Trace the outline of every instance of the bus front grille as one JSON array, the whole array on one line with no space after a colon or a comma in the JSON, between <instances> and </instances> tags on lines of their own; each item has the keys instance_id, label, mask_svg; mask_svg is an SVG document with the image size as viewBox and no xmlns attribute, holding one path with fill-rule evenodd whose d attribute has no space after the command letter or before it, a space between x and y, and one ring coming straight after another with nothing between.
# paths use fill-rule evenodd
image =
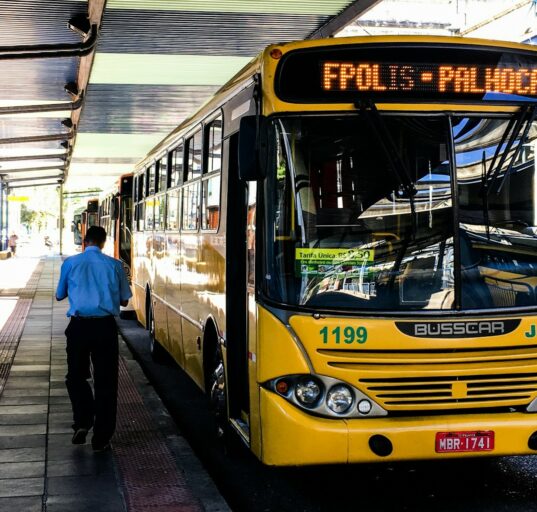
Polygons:
<instances>
[{"instance_id":1,"label":"bus front grille","mask_svg":"<svg viewBox=\"0 0 537 512\"><path fill-rule=\"evenodd\" d=\"M329 368L341 370L340 376L352 382L385 409L395 411L422 411L502 407L519 407L529 404L537 395L537 347L520 347L511 349L496 348L492 349L467 349L444 351L364 351L318 350L319 355L323 355Z\"/></svg>"}]
</instances>

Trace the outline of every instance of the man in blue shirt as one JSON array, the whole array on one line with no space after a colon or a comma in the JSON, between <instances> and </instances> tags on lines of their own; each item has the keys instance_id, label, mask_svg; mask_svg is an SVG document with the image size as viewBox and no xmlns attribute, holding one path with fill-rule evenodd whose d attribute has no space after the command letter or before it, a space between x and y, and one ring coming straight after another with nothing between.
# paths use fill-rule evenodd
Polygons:
<instances>
[{"instance_id":1,"label":"man in blue shirt","mask_svg":"<svg viewBox=\"0 0 537 512\"><path fill-rule=\"evenodd\" d=\"M106 238L106 231L101 227L93 226L88 229L85 239L86 248L83 253L67 258L63 263L56 293L56 299L60 301L68 297L70 306L67 313L70 321L65 333L67 338L67 358L68 372L66 378L66 384L72 406L74 423L73 444L84 444L89 430L93 427L92 445L95 452L110 449L109 442L115 430L117 401L118 359L118 345L117 328L114 317L119 315L120 305L126 306L132 294L121 262L102 253ZM90 359L93 367L94 395L88 382Z\"/></svg>"}]
</instances>

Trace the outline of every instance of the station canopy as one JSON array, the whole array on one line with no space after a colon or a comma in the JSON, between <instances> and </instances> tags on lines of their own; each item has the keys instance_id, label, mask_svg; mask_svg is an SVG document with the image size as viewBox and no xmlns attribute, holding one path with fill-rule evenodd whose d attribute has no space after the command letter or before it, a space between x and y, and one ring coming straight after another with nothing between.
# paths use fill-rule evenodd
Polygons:
<instances>
[{"instance_id":1,"label":"station canopy","mask_svg":"<svg viewBox=\"0 0 537 512\"><path fill-rule=\"evenodd\" d=\"M531 41L535 17L535 0L260 0L23 0L0 0L0 177L11 188L33 185L66 183L68 190L107 189L121 173L130 172L141 158L174 128L190 115L224 83L266 46L275 42L339 35L422 33L471 35L498 38L498 24L517 26L504 39Z\"/></svg>"}]
</instances>

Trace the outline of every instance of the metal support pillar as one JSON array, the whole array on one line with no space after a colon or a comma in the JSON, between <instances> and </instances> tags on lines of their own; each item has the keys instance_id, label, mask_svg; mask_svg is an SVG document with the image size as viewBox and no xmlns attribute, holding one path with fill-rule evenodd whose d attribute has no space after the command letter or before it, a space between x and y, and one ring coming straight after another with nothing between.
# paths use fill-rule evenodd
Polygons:
<instances>
[{"instance_id":1,"label":"metal support pillar","mask_svg":"<svg viewBox=\"0 0 537 512\"><path fill-rule=\"evenodd\" d=\"M8 193L9 192L7 183L2 176L0 179L0 250L7 250L7 245L9 234L9 228Z\"/></svg>"},{"instance_id":2,"label":"metal support pillar","mask_svg":"<svg viewBox=\"0 0 537 512\"><path fill-rule=\"evenodd\" d=\"M4 227L5 231L4 244L4 249L7 249L9 234L9 202L8 198L9 190L9 184L5 182L4 187L4 209L5 223Z\"/></svg>"},{"instance_id":3,"label":"metal support pillar","mask_svg":"<svg viewBox=\"0 0 537 512\"><path fill-rule=\"evenodd\" d=\"M4 181L2 176L0 176L0 250L4 250L4 190L5 186Z\"/></svg>"},{"instance_id":4,"label":"metal support pillar","mask_svg":"<svg viewBox=\"0 0 537 512\"><path fill-rule=\"evenodd\" d=\"M63 209L64 205L63 194L63 183L61 183L59 189L60 201L59 220L59 227L60 231L59 236L59 254L63 256Z\"/></svg>"}]
</instances>

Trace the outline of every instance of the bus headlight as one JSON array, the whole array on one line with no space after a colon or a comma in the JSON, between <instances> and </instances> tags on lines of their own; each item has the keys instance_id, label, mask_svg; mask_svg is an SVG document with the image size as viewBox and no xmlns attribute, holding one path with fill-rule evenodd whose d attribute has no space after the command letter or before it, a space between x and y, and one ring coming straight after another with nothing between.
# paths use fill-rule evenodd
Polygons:
<instances>
[{"instance_id":1,"label":"bus headlight","mask_svg":"<svg viewBox=\"0 0 537 512\"><path fill-rule=\"evenodd\" d=\"M277 394L282 398L311 415L326 417L336 419L358 418L387 416L388 412L360 390L348 383L335 378L317 374L292 374L280 376L261 384L262 387Z\"/></svg>"},{"instance_id":2,"label":"bus headlight","mask_svg":"<svg viewBox=\"0 0 537 512\"><path fill-rule=\"evenodd\" d=\"M327 405L329 409L338 414L345 413L351 406L353 402L354 398L352 391L348 387L344 385L336 385L329 390L327 396Z\"/></svg>"},{"instance_id":3,"label":"bus headlight","mask_svg":"<svg viewBox=\"0 0 537 512\"><path fill-rule=\"evenodd\" d=\"M299 402L306 406L310 406L316 403L319 398L321 394L321 387L319 383L315 380L310 378L300 380L296 383L295 392L296 397Z\"/></svg>"}]
</instances>

